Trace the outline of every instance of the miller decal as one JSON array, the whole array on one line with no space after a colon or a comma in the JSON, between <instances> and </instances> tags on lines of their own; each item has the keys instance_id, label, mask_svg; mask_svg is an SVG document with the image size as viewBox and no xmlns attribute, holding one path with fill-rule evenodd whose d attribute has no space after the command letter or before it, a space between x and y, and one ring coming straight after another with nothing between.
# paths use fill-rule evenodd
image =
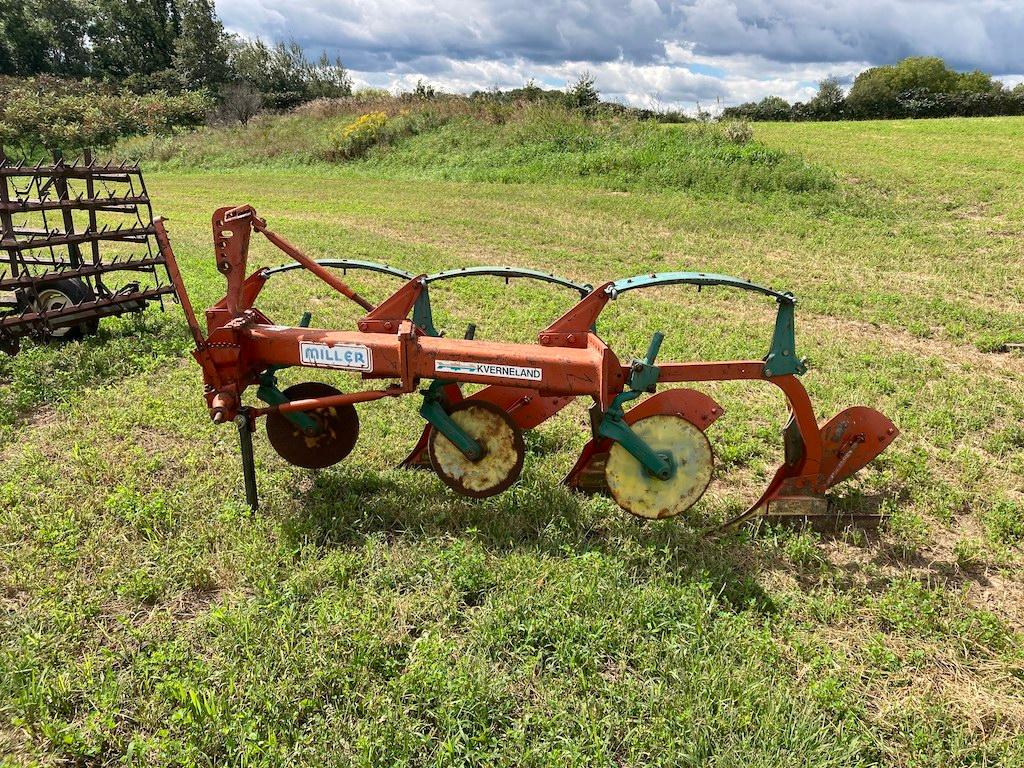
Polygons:
<instances>
[{"instance_id":1,"label":"miller decal","mask_svg":"<svg viewBox=\"0 0 1024 768\"><path fill-rule=\"evenodd\" d=\"M300 341L300 362L304 365L316 367L324 367L372 372L372 357L371 350L364 345L339 343L333 346L321 343Z\"/></svg>"}]
</instances>

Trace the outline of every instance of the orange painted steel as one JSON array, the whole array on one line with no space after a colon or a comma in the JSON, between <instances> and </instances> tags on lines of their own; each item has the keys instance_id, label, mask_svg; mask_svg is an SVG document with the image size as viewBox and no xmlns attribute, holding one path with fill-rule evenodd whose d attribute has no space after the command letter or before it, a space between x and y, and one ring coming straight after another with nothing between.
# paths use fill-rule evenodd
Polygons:
<instances>
[{"instance_id":1,"label":"orange painted steel","mask_svg":"<svg viewBox=\"0 0 1024 768\"><path fill-rule=\"evenodd\" d=\"M219 208L212 219L218 270L227 277L228 294L206 312L207 334L200 331L171 251L162 220L156 220L157 236L169 257L169 268L197 344L196 359L203 368L207 402L214 422L233 420L243 412L248 420L276 411L293 414L414 393L424 380L444 381L443 396L450 407L463 399L460 384L486 385L469 398L488 402L507 412L518 429L534 428L577 397L590 397L603 414L626 389L637 364L623 364L594 331L598 316L615 294L612 282L599 286L538 334L537 344L505 343L434 336L408 318L421 301L429 302L426 275L415 276L376 306L269 228L249 205ZM771 375L765 360L669 363L657 364L657 385L745 380L767 382L779 389L788 401L796 447L763 494L737 521L745 518L769 501L780 496L821 496L828 488L864 466L894 440L899 431L882 413L860 406L846 410L820 430L808 394L795 374ZM367 312L353 331L277 326L253 306L269 275L263 270L246 275L248 251L252 231L259 232L298 263ZM273 369L292 366L319 367L359 374L366 381L392 381L387 387L244 409L242 394ZM681 389L657 394L626 413L629 424L647 415L669 413L681 416L704 430L723 413L715 401L695 390ZM565 481L573 486L590 460L611 448L611 439L594 437ZM426 431L405 464L422 460ZM792 303L791 295L773 294Z\"/></svg>"}]
</instances>

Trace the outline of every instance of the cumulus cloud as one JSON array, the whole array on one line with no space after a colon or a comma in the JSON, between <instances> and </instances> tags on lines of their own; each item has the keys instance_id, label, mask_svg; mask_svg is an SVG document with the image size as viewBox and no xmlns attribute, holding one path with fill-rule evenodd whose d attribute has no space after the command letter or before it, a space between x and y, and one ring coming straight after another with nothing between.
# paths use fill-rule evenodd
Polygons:
<instances>
[{"instance_id":1,"label":"cumulus cloud","mask_svg":"<svg viewBox=\"0 0 1024 768\"><path fill-rule=\"evenodd\" d=\"M959 69L982 68L1015 83L1024 75L1024 56L1018 41L1024 40L1024 0L982 0L970 3L952 0L818 0L535 0L528 4L507 0L218 0L217 8L227 27L243 36L298 40L313 56L323 50L341 57L360 83L401 88L421 78L445 89L459 91L518 86L530 78L558 88L586 69L594 74L603 96L635 104L693 107L696 102L730 104L773 93L797 100L811 96L816 81L832 74L847 82L866 66L889 63L909 55L939 55Z\"/></svg>"}]
</instances>

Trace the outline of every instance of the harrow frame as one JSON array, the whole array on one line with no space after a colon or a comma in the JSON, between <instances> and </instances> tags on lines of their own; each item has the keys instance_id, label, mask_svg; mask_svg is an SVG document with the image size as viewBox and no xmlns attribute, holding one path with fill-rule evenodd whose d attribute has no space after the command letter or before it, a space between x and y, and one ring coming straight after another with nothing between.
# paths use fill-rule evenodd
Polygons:
<instances>
[{"instance_id":1,"label":"harrow frame","mask_svg":"<svg viewBox=\"0 0 1024 768\"><path fill-rule=\"evenodd\" d=\"M60 152L53 153L53 164L10 162L0 147L0 348L12 355L18 351L21 337L60 338L74 328L81 334L94 333L100 318L143 311L151 301L163 305L164 297L174 294L174 287L161 279L160 269L165 266L164 255L152 245L156 233L148 191L139 164L94 162L88 150L80 161L66 162ZM104 252L105 246L120 243L133 253L109 258ZM100 223L100 216L119 219L116 226ZM127 275L133 278L120 286L113 283ZM47 302L47 295L64 296L60 301Z\"/></svg>"},{"instance_id":2,"label":"harrow frame","mask_svg":"<svg viewBox=\"0 0 1024 768\"><path fill-rule=\"evenodd\" d=\"M687 272L640 275L593 287L545 273L502 267L478 267L419 276L381 263L344 259L315 261L270 229L250 205L218 208L212 219L218 270L227 278L227 295L206 311L206 333L200 328L174 259L162 219L155 222L156 235L196 345L195 357L203 369L206 401L214 423L235 422L240 432L247 500L258 507L251 435L256 418L284 416L305 435L316 435L315 415L375 400L415 393L423 381L434 382L424 390L420 412L428 424L405 466L421 465L430 435L442 434L471 462L482 458L484 448L452 418L461 404L477 402L502 412L516 430L532 429L581 395L592 399L593 438L564 482L587 491L586 479L616 445L628 452L649 477L667 480L678 470L669 455L646 444L633 428L643 419L658 415L673 415L703 430L723 414L720 406L704 393L687 388L655 393L659 385L743 380L765 382L782 391L792 416L785 430L786 458L761 496L729 524L739 523L770 504L820 503L828 489L863 467L890 444L899 431L883 414L862 406L847 409L820 429L809 396L798 378L807 368L795 351L794 296L727 275ZM670 285L717 286L757 293L776 300L778 310L769 350L763 359L702 362L656 362L663 335L655 334L645 359L622 362L596 332L597 319L608 303L626 292ZM445 338L434 328L428 286L446 280L479 276L537 279L578 291L580 301L539 333L537 345L475 340L472 325L464 338ZM270 277L294 269L305 269L365 310L354 331L309 328L308 313L298 327L277 326L253 305ZM277 387L276 371L293 366L328 368L358 374L366 381L389 380L387 386L320 397L291 399ZM405 281L393 294L374 306L329 269L370 270ZM251 233L260 233L296 263L246 273ZM263 407L243 405L243 392L254 385ZM460 384L479 384L485 387L464 399ZM623 407L646 394L652 394L633 409Z\"/></svg>"}]
</instances>

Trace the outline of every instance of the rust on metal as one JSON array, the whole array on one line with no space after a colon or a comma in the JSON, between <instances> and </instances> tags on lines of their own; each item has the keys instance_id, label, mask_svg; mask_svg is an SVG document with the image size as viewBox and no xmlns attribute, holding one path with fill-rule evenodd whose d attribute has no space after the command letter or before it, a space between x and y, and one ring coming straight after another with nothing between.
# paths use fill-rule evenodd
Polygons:
<instances>
[{"instance_id":1,"label":"rust on metal","mask_svg":"<svg viewBox=\"0 0 1024 768\"><path fill-rule=\"evenodd\" d=\"M290 421L278 411L268 413L267 418L267 433L269 441L281 456L294 465L312 469L326 468L338 463L350 454L358 439L359 422L356 410L352 405L325 405L306 411L316 424L315 432L307 433ZM283 392L286 397L297 400L318 399L326 400L341 393L333 387L317 382L307 382L291 386Z\"/></svg>"},{"instance_id":2,"label":"rust on metal","mask_svg":"<svg viewBox=\"0 0 1024 768\"><path fill-rule=\"evenodd\" d=\"M358 429L355 404L411 394L430 381L421 411L428 424L404 466L431 465L445 483L463 495L482 497L503 491L519 477L525 454L522 432L540 425L579 396L593 401L594 435L564 482L576 489L608 488L625 510L646 518L667 518L691 508L705 491L713 473L713 455L705 433L724 413L711 397L688 386L656 391L660 387L730 381L763 382L785 396L791 418L785 430L786 458L761 496L726 525L737 525L768 506L820 508L828 490L864 467L894 440L899 430L885 415L864 406L851 407L821 427L799 375L807 368L795 355L792 295L727 276L704 273L647 274L591 288L571 280L524 270L485 267L414 276L386 265L348 260L318 263L269 228L249 205L218 208L213 221L216 260L229 288L224 298L206 310L206 335L199 330L169 246L171 273L197 343L196 358L203 370L206 401L215 422L232 421L244 410L248 418L266 417L274 425L276 449L292 462L306 467L328 459L312 456L325 414L335 420L328 431L332 462L352 449ZM623 362L598 334L598 319L608 302L627 292L657 285L721 286L771 296L779 306L771 347L764 359L654 363L663 337L656 333L645 360ZM433 326L428 287L432 282L483 275L538 279L579 290L580 300L538 334L538 344L521 344L442 336ZM352 330L276 325L253 305L270 276L287 268L247 272L248 251L252 233L260 233L303 268L367 311ZM270 372L289 365L325 369L361 377L370 387L345 394L326 389L289 389L256 408L243 405L245 391L257 384L264 390ZM329 269L361 268L403 279L403 284L377 305L369 302ZM468 397L461 392L464 385L484 385ZM158 240L167 240L162 221L156 222ZM621 404L637 399L635 407L623 410Z\"/></svg>"},{"instance_id":3,"label":"rust on metal","mask_svg":"<svg viewBox=\"0 0 1024 768\"><path fill-rule=\"evenodd\" d=\"M0 293L0 348L12 353L19 349L18 339L27 336L50 341L68 340L96 332L100 318L142 312L150 302L163 306L164 298L174 296L174 285L181 282L165 275L167 262L159 236L144 178L137 164L97 162L87 150L82 160L68 161L57 151L51 163L12 162L0 148Z\"/></svg>"},{"instance_id":4,"label":"rust on metal","mask_svg":"<svg viewBox=\"0 0 1024 768\"><path fill-rule=\"evenodd\" d=\"M432 430L429 442L429 453L432 466L444 483L462 495L477 498L485 498L503 492L519 478L525 458L525 446L521 432L504 410L487 401L466 400L450 408L449 415L469 436L478 441L483 449L483 457L476 461L469 460L446 437L436 430Z\"/></svg>"}]
</instances>

